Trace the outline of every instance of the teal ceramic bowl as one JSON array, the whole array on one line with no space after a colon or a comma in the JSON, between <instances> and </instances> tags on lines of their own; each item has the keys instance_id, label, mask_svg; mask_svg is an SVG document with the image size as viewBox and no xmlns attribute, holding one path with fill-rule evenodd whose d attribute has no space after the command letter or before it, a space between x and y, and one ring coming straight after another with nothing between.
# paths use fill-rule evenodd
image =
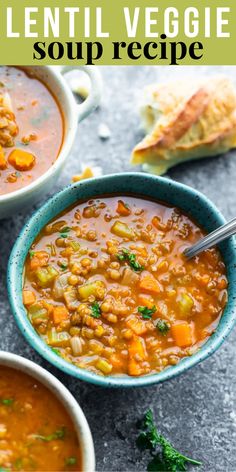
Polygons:
<instances>
[{"instance_id":1,"label":"teal ceramic bowl","mask_svg":"<svg viewBox=\"0 0 236 472\"><path fill-rule=\"evenodd\" d=\"M35 238L44 226L53 218L68 207L82 200L90 199L96 196L114 194L123 195L128 193L166 202L174 206L179 207L191 217L208 232L212 231L225 222L224 218L217 208L203 195L191 188L164 178L138 173L127 173L107 176L95 179L91 179L68 187L57 194L35 213L24 227L15 244L10 257L8 269L8 290L11 307L19 328L31 346L49 362L66 373L82 380L106 387L131 387L146 386L159 383L177 376L207 358L217 350L228 335L235 324L236 314L234 287L236 282L236 246L233 238L224 242L220 247L227 270L227 274L229 282L229 299L221 320L215 332L199 351L190 357L182 359L177 365L170 367L159 373L136 378L125 376L114 377L110 376L104 377L79 368L67 362L55 354L39 337L29 321L22 303L22 282L24 263L30 247Z\"/></svg>"}]
</instances>

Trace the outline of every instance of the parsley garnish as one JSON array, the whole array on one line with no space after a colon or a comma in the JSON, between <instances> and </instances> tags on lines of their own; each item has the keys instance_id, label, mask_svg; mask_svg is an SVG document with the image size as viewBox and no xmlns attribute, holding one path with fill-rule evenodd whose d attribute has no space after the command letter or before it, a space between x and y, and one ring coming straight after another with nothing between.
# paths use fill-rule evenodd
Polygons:
<instances>
[{"instance_id":1,"label":"parsley garnish","mask_svg":"<svg viewBox=\"0 0 236 472\"><path fill-rule=\"evenodd\" d=\"M35 256L35 252L31 250L30 249L29 254L30 259L31 259Z\"/></svg>"},{"instance_id":2,"label":"parsley garnish","mask_svg":"<svg viewBox=\"0 0 236 472\"><path fill-rule=\"evenodd\" d=\"M17 458L15 462L14 463L14 467L18 470L22 470L22 458ZM1 472L1 468L0 471Z\"/></svg>"},{"instance_id":3,"label":"parsley garnish","mask_svg":"<svg viewBox=\"0 0 236 472\"><path fill-rule=\"evenodd\" d=\"M1 400L0 399L0 403L1 403L6 406L11 406L13 404L14 400L11 398L6 398Z\"/></svg>"},{"instance_id":4,"label":"parsley garnish","mask_svg":"<svg viewBox=\"0 0 236 472\"><path fill-rule=\"evenodd\" d=\"M142 314L143 319L151 319L153 314L155 313L157 309L155 305L151 308L149 308L145 306L139 306L138 308L138 312Z\"/></svg>"},{"instance_id":5,"label":"parsley garnish","mask_svg":"<svg viewBox=\"0 0 236 472\"><path fill-rule=\"evenodd\" d=\"M55 432L51 434L46 436L40 435L33 435L34 438L37 439L41 440L45 442L49 442L53 440L62 439L64 439L65 435L65 429L64 427L60 429L55 431Z\"/></svg>"},{"instance_id":6,"label":"parsley garnish","mask_svg":"<svg viewBox=\"0 0 236 472\"><path fill-rule=\"evenodd\" d=\"M149 471L168 471L172 472L183 471L187 471L186 467L187 463L199 466L203 464L202 463L186 456L185 456L175 449L172 445L163 435L158 432L153 419L153 415L151 410L148 410L141 424L141 429L143 430L138 437L137 442L138 447L142 449L146 449L150 450L152 455L152 459L149 463L147 469ZM159 451L156 451L157 447L159 448Z\"/></svg>"},{"instance_id":7,"label":"parsley garnish","mask_svg":"<svg viewBox=\"0 0 236 472\"><path fill-rule=\"evenodd\" d=\"M65 238L69 237L68 236L69 231L70 233L70 228L68 227L63 227L60 231L60 237Z\"/></svg>"},{"instance_id":8,"label":"parsley garnish","mask_svg":"<svg viewBox=\"0 0 236 472\"><path fill-rule=\"evenodd\" d=\"M62 268L60 269L64 271L65 270L69 267L68 266L66 263L60 262L59 263L59 267Z\"/></svg>"},{"instance_id":9,"label":"parsley garnish","mask_svg":"<svg viewBox=\"0 0 236 472\"><path fill-rule=\"evenodd\" d=\"M144 267L140 264L138 263L136 259L136 255L127 250L128 249L123 248L121 253L119 253L117 254L117 258L119 261L123 261L128 262L128 263L133 270L137 272L140 271L144 270Z\"/></svg>"},{"instance_id":10,"label":"parsley garnish","mask_svg":"<svg viewBox=\"0 0 236 472\"><path fill-rule=\"evenodd\" d=\"M72 465L74 465L78 462L77 461L76 457L72 457L74 456L70 457L69 457L65 459L65 465L70 465L68 466Z\"/></svg>"},{"instance_id":11,"label":"parsley garnish","mask_svg":"<svg viewBox=\"0 0 236 472\"><path fill-rule=\"evenodd\" d=\"M92 309L92 311L91 316L95 318L100 318L101 314L101 310L98 302L94 302L91 307Z\"/></svg>"},{"instance_id":12,"label":"parsley garnish","mask_svg":"<svg viewBox=\"0 0 236 472\"><path fill-rule=\"evenodd\" d=\"M166 321L162 319L158 319L157 321L156 319L156 327L159 331L161 334L166 335L170 328L170 327Z\"/></svg>"}]
</instances>

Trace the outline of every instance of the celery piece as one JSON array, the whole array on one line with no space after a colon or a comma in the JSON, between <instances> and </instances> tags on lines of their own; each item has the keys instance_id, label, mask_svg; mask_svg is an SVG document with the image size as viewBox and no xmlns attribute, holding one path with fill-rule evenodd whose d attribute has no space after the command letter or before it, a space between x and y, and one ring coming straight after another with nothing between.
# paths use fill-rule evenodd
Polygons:
<instances>
[{"instance_id":1,"label":"celery piece","mask_svg":"<svg viewBox=\"0 0 236 472\"><path fill-rule=\"evenodd\" d=\"M101 281L93 281L95 282L88 283L79 287L78 290L79 295L81 299L85 300L89 298L92 294L95 298L101 299L103 298L102 295L103 290L104 292L105 287L103 282Z\"/></svg>"},{"instance_id":2,"label":"celery piece","mask_svg":"<svg viewBox=\"0 0 236 472\"><path fill-rule=\"evenodd\" d=\"M48 311L39 303L35 303L29 307L28 311L31 321L33 321L40 318L41 319L45 320L48 319Z\"/></svg>"},{"instance_id":3,"label":"celery piece","mask_svg":"<svg viewBox=\"0 0 236 472\"><path fill-rule=\"evenodd\" d=\"M110 363L103 359L99 359L96 364L96 368L100 370L103 374L108 375L112 370L112 365Z\"/></svg>"},{"instance_id":4,"label":"celery piece","mask_svg":"<svg viewBox=\"0 0 236 472\"><path fill-rule=\"evenodd\" d=\"M37 270L36 272L36 276L38 284L42 287L46 287L50 285L58 274L58 272L53 266L49 266L47 267L43 267Z\"/></svg>"},{"instance_id":5,"label":"celery piece","mask_svg":"<svg viewBox=\"0 0 236 472\"><path fill-rule=\"evenodd\" d=\"M57 347L67 347L69 344L70 336L68 332L57 332L56 327L55 329L54 327L50 329L48 333L48 343L50 346Z\"/></svg>"},{"instance_id":6,"label":"celery piece","mask_svg":"<svg viewBox=\"0 0 236 472\"><path fill-rule=\"evenodd\" d=\"M79 242L72 240L71 242L70 240L69 246L72 247L72 248L74 252L78 252L79 251L81 246Z\"/></svg>"},{"instance_id":7,"label":"celery piece","mask_svg":"<svg viewBox=\"0 0 236 472\"><path fill-rule=\"evenodd\" d=\"M179 302L180 311L182 315L187 316L189 315L194 305L194 302L191 296L185 293L181 295L181 298Z\"/></svg>"},{"instance_id":8,"label":"celery piece","mask_svg":"<svg viewBox=\"0 0 236 472\"><path fill-rule=\"evenodd\" d=\"M127 224L120 221L116 221L113 225L111 229L111 232L115 234L117 236L122 238L126 238L132 240L134 237L134 233L133 231Z\"/></svg>"}]
</instances>

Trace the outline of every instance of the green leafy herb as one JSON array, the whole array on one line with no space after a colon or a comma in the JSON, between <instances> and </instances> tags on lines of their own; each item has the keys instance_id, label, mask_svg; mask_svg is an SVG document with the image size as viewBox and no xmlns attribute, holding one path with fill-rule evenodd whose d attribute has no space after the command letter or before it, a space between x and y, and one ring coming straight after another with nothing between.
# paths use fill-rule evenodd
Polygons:
<instances>
[{"instance_id":1,"label":"green leafy herb","mask_svg":"<svg viewBox=\"0 0 236 472\"><path fill-rule=\"evenodd\" d=\"M70 233L70 228L68 227L63 227L60 231L60 237L65 238L69 237L68 236L69 231Z\"/></svg>"},{"instance_id":2,"label":"green leafy herb","mask_svg":"<svg viewBox=\"0 0 236 472\"><path fill-rule=\"evenodd\" d=\"M17 458L14 463L14 466L16 470L22 470L23 464L22 458Z\"/></svg>"},{"instance_id":3,"label":"green leafy herb","mask_svg":"<svg viewBox=\"0 0 236 472\"><path fill-rule=\"evenodd\" d=\"M145 306L139 306L138 308L138 312L142 315L143 319L151 319L153 314L157 311L155 310L157 310L155 304L151 309Z\"/></svg>"},{"instance_id":4,"label":"green leafy herb","mask_svg":"<svg viewBox=\"0 0 236 472\"><path fill-rule=\"evenodd\" d=\"M65 263L61 262L59 264L60 267L63 271L67 269L68 267L69 266Z\"/></svg>"},{"instance_id":5,"label":"green leafy herb","mask_svg":"<svg viewBox=\"0 0 236 472\"><path fill-rule=\"evenodd\" d=\"M57 348L53 348L52 346L51 350L57 355L60 356L60 352Z\"/></svg>"},{"instance_id":6,"label":"green leafy herb","mask_svg":"<svg viewBox=\"0 0 236 472\"><path fill-rule=\"evenodd\" d=\"M119 253L117 254L117 258L119 261L123 261L128 262L128 263L133 270L137 272L144 270L144 268L141 264L140 265L136 259L136 255L127 250L128 249L123 248L121 253Z\"/></svg>"},{"instance_id":7,"label":"green leafy herb","mask_svg":"<svg viewBox=\"0 0 236 472\"><path fill-rule=\"evenodd\" d=\"M76 457L71 456L71 457L66 458L65 461L65 465L71 466L69 465L74 465L78 462L77 461Z\"/></svg>"},{"instance_id":8,"label":"green leafy herb","mask_svg":"<svg viewBox=\"0 0 236 472\"><path fill-rule=\"evenodd\" d=\"M35 256L35 252L31 250L30 249L29 254L30 259L31 259Z\"/></svg>"},{"instance_id":9,"label":"green leafy herb","mask_svg":"<svg viewBox=\"0 0 236 472\"><path fill-rule=\"evenodd\" d=\"M151 451L152 456L152 460L148 464L147 470L151 472L168 471L172 472L183 471L187 470L186 466L188 463L194 465L198 466L202 465L202 463L186 456L177 451L172 445L163 435L158 432L153 419L153 415L151 410L148 410L141 424L142 431L139 436L137 440L137 444L139 448L143 449L147 449ZM155 450L159 447L159 451Z\"/></svg>"},{"instance_id":10,"label":"green leafy herb","mask_svg":"<svg viewBox=\"0 0 236 472\"><path fill-rule=\"evenodd\" d=\"M101 314L101 310L98 302L94 302L91 307L92 309L92 311L91 316L95 318L100 318Z\"/></svg>"},{"instance_id":11,"label":"green leafy herb","mask_svg":"<svg viewBox=\"0 0 236 472\"><path fill-rule=\"evenodd\" d=\"M14 400L11 398L3 398L5 399L1 399L0 402L1 403L6 406L11 406L13 404Z\"/></svg>"},{"instance_id":12,"label":"green leafy herb","mask_svg":"<svg viewBox=\"0 0 236 472\"><path fill-rule=\"evenodd\" d=\"M33 435L34 438L37 439L41 440L45 442L49 442L53 440L62 439L64 439L65 435L65 429L64 427L60 429L55 431L55 432L51 434L46 436L40 435Z\"/></svg>"},{"instance_id":13,"label":"green leafy herb","mask_svg":"<svg viewBox=\"0 0 236 472\"><path fill-rule=\"evenodd\" d=\"M166 335L170 328L170 327L166 321L162 319L158 319L157 321L156 319L156 327L159 331L161 334Z\"/></svg>"}]
</instances>

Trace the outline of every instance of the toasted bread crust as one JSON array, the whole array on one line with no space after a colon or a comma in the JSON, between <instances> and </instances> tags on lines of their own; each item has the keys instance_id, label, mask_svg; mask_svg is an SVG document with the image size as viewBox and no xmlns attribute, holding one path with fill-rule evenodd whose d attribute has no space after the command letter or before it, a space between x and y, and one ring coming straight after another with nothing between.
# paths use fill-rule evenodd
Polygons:
<instances>
[{"instance_id":1,"label":"toasted bread crust","mask_svg":"<svg viewBox=\"0 0 236 472\"><path fill-rule=\"evenodd\" d=\"M158 119L151 132L145 139L134 148L132 156L132 161L134 164L147 163L166 169L182 161L199 157L212 156L213 151L216 154L228 151L231 147L236 147L236 94L230 82L227 78L218 77L206 81L199 86L190 97L185 100L181 96L181 102L178 109L163 115ZM173 94L173 84L171 90ZM148 112L150 113L150 104Z\"/></svg>"}]
</instances>

